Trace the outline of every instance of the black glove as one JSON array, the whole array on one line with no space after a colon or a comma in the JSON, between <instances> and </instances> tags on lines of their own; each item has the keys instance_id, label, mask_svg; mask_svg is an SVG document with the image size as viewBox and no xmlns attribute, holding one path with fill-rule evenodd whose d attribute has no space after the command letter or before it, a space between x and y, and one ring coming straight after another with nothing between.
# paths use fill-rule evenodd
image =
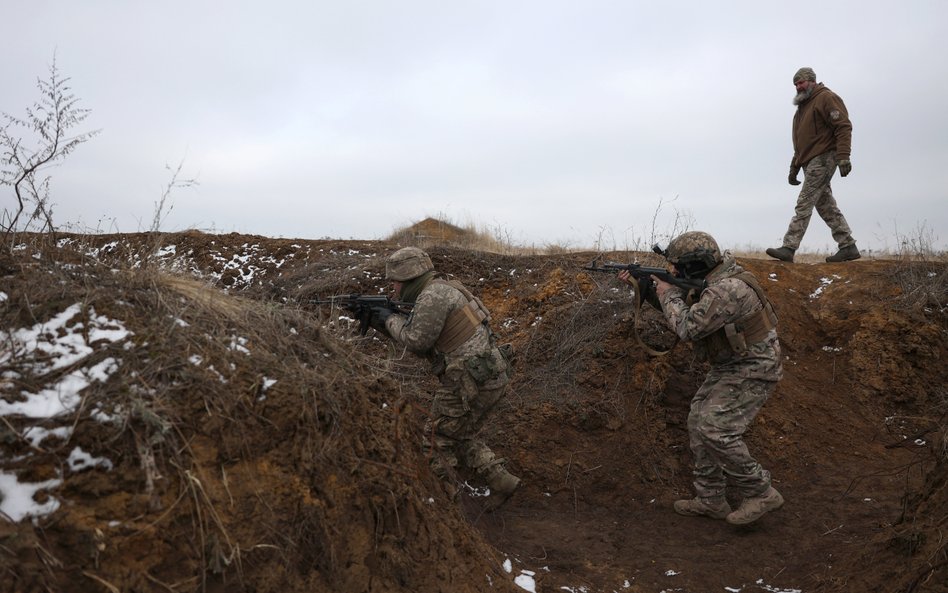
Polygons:
<instances>
[{"instance_id":1,"label":"black glove","mask_svg":"<svg viewBox=\"0 0 948 593\"><path fill-rule=\"evenodd\" d=\"M380 332L387 333L386 326L386 320L393 314L392 310L386 307L379 306L371 307L370 326Z\"/></svg>"},{"instance_id":2,"label":"black glove","mask_svg":"<svg viewBox=\"0 0 948 593\"><path fill-rule=\"evenodd\" d=\"M799 185L802 183L797 179L800 169L800 168L795 166L791 166L788 178L789 185Z\"/></svg>"},{"instance_id":3,"label":"black glove","mask_svg":"<svg viewBox=\"0 0 948 593\"><path fill-rule=\"evenodd\" d=\"M848 176L852 169L852 165L850 160L846 159L838 161L838 166L841 176L844 177Z\"/></svg>"},{"instance_id":4,"label":"black glove","mask_svg":"<svg viewBox=\"0 0 948 593\"><path fill-rule=\"evenodd\" d=\"M655 283L648 277L643 277L638 280L639 293L641 296L641 301L649 303L655 308L660 311L662 310L661 304L657 294Z\"/></svg>"}]
</instances>

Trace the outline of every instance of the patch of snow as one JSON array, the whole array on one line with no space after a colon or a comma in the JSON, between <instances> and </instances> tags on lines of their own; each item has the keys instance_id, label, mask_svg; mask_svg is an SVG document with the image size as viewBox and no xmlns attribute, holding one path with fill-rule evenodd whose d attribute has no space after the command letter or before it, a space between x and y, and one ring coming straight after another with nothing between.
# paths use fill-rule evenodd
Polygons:
<instances>
[{"instance_id":1,"label":"patch of snow","mask_svg":"<svg viewBox=\"0 0 948 593\"><path fill-rule=\"evenodd\" d=\"M0 471L0 512L10 517L13 522L18 522L28 517L38 517L45 516L54 512L59 508L60 502L50 495L45 503L39 503L33 498L38 492L57 487L62 483L62 479L53 479L35 483L21 483L15 474Z\"/></svg>"}]
</instances>

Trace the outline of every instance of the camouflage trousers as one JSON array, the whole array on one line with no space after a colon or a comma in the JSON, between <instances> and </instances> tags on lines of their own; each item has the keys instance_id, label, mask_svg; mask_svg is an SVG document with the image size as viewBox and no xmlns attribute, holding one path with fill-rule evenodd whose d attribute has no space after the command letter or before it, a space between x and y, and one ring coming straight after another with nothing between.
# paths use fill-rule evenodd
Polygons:
<instances>
[{"instance_id":1,"label":"camouflage trousers","mask_svg":"<svg viewBox=\"0 0 948 593\"><path fill-rule=\"evenodd\" d=\"M491 467L506 460L497 457L491 449L479 439L478 435L490 413L505 393L508 379L506 373L483 384L479 384L470 373L460 368L449 369L440 377L441 385L434 396L430 419L425 428L426 439L423 446L430 459L433 472L441 478L448 477L457 467L465 467L473 470L482 475Z\"/></svg>"},{"instance_id":2,"label":"camouflage trousers","mask_svg":"<svg viewBox=\"0 0 948 593\"><path fill-rule=\"evenodd\" d=\"M698 498L723 498L728 483L745 497L757 496L767 490L771 482L770 474L750 454L743 440L743 435L776 386L776 382L741 377L727 373L718 373L712 370L692 400L688 421L690 444L694 459L694 485Z\"/></svg>"},{"instance_id":3,"label":"camouflage trousers","mask_svg":"<svg viewBox=\"0 0 948 593\"><path fill-rule=\"evenodd\" d=\"M840 248L855 244L850 228L832 193L831 180L836 170L837 165L834 152L828 152L809 160L804 169L804 179L792 219L783 240L783 246L795 250L799 248L810 221L814 208L830 229L834 240Z\"/></svg>"}]
</instances>

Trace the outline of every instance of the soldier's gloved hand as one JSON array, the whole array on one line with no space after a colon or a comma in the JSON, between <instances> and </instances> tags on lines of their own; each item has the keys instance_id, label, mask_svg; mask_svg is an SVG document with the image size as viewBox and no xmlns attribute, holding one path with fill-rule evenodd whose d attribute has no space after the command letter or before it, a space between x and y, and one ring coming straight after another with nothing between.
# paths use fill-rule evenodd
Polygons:
<instances>
[{"instance_id":1,"label":"soldier's gloved hand","mask_svg":"<svg viewBox=\"0 0 948 593\"><path fill-rule=\"evenodd\" d=\"M844 177L848 176L852 169L852 165L850 160L846 159L838 161L838 166L841 176Z\"/></svg>"},{"instance_id":2,"label":"soldier's gloved hand","mask_svg":"<svg viewBox=\"0 0 948 593\"><path fill-rule=\"evenodd\" d=\"M649 277L643 277L638 280L638 283L642 302L647 302L660 311L661 309L661 304L656 289L655 283Z\"/></svg>"},{"instance_id":3,"label":"soldier's gloved hand","mask_svg":"<svg viewBox=\"0 0 948 593\"><path fill-rule=\"evenodd\" d=\"M371 308L370 326L380 332L387 333L386 326L386 321L392 314L392 312L388 307L376 306Z\"/></svg>"},{"instance_id":4,"label":"soldier's gloved hand","mask_svg":"<svg viewBox=\"0 0 948 593\"><path fill-rule=\"evenodd\" d=\"M800 169L800 168L795 166L791 166L789 174L788 181L790 185L799 185L802 183L797 179Z\"/></svg>"}]
</instances>

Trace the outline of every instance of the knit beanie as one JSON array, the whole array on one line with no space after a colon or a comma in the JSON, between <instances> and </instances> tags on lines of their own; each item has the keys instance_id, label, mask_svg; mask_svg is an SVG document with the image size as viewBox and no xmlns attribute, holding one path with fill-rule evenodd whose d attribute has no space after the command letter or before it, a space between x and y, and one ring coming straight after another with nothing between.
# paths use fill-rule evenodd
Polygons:
<instances>
[{"instance_id":1,"label":"knit beanie","mask_svg":"<svg viewBox=\"0 0 948 593\"><path fill-rule=\"evenodd\" d=\"M801 67L794 75L793 80L794 84L801 81L811 81L816 82L816 75L813 69L809 67Z\"/></svg>"}]
</instances>

